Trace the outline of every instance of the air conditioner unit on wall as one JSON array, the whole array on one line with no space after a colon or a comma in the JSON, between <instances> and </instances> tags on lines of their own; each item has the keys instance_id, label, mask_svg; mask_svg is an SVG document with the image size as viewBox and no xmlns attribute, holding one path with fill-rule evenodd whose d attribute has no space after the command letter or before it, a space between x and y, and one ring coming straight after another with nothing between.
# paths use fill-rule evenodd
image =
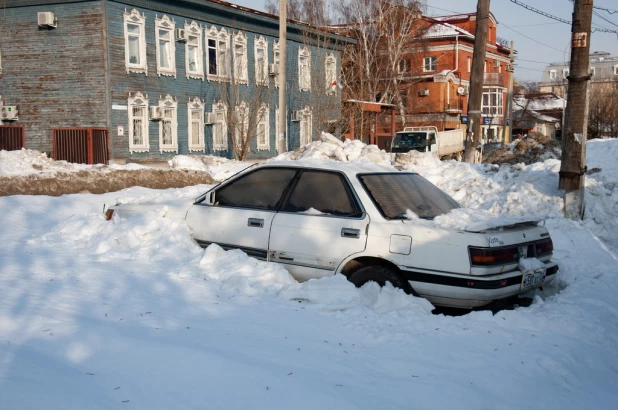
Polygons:
<instances>
[{"instance_id":1,"label":"air conditioner unit on wall","mask_svg":"<svg viewBox=\"0 0 618 410\"><path fill-rule=\"evenodd\" d=\"M1 106L0 109L0 120L3 121L14 121L18 120L18 111L16 106Z\"/></svg>"},{"instance_id":2,"label":"air conditioner unit on wall","mask_svg":"<svg viewBox=\"0 0 618 410\"><path fill-rule=\"evenodd\" d=\"M303 111L298 110L292 112L292 116L291 121L301 121L303 118Z\"/></svg>"},{"instance_id":3,"label":"air conditioner unit on wall","mask_svg":"<svg viewBox=\"0 0 618 410\"><path fill-rule=\"evenodd\" d=\"M184 30L186 29L176 29L175 32L175 41L180 42L185 42L188 40L186 31Z\"/></svg>"},{"instance_id":4,"label":"air conditioner unit on wall","mask_svg":"<svg viewBox=\"0 0 618 410\"><path fill-rule=\"evenodd\" d=\"M268 71L269 75L273 76L278 75L279 71L279 67L278 64L269 64L268 69Z\"/></svg>"},{"instance_id":5,"label":"air conditioner unit on wall","mask_svg":"<svg viewBox=\"0 0 618 410\"><path fill-rule=\"evenodd\" d=\"M151 106L150 109L150 119L153 120L161 120L162 118L162 112L161 107L157 106Z\"/></svg>"},{"instance_id":6,"label":"air conditioner unit on wall","mask_svg":"<svg viewBox=\"0 0 618 410\"><path fill-rule=\"evenodd\" d=\"M37 16L38 20L38 26L42 27L51 28L56 28L57 26L57 20L54 13L52 12L38 12Z\"/></svg>"},{"instance_id":7,"label":"air conditioner unit on wall","mask_svg":"<svg viewBox=\"0 0 618 410\"><path fill-rule=\"evenodd\" d=\"M424 89L419 92L419 96L428 96L429 94L429 89Z\"/></svg>"},{"instance_id":8,"label":"air conditioner unit on wall","mask_svg":"<svg viewBox=\"0 0 618 410\"><path fill-rule=\"evenodd\" d=\"M215 123L216 119L215 113L206 113L205 116L204 120L205 124L210 125L211 125Z\"/></svg>"}]
</instances>

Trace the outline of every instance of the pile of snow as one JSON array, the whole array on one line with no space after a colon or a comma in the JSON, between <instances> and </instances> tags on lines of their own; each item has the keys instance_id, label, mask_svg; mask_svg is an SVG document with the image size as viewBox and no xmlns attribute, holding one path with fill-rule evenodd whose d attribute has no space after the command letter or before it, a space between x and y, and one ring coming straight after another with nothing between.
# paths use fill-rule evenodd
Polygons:
<instances>
[{"instance_id":1,"label":"pile of snow","mask_svg":"<svg viewBox=\"0 0 618 410\"><path fill-rule=\"evenodd\" d=\"M207 172L215 181L219 182L224 180L250 166L248 163L210 155L177 155L168 162L170 169L189 170L200 171Z\"/></svg>"},{"instance_id":2,"label":"pile of snow","mask_svg":"<svg viewBox=\"0 0 618 410\"><path fill-rule=\"evenodd\" d=\"M42 153L35 150L21 149L23 150L9 151L0 150L0 177L15 176L25 176L35 174L53 174L58 172L67 173L73 173L86 170L90 170L94 168L101 169L102 165L93 166L89 165L69 163L65 161L56 161L48 157L46 153Z\"/></svg>"},{"instance_id":3,"label":"pile of snow","mask_svg":"<svg viewBox=\"0 0 618 410\"><path fill-rule=\"evenodd\" d=\"M358 140L350 140L348 139L344 142L330 134L322 132L319 140L303 146L294 151L281 154L272 160L276 161L287 160L330 159L340 161L367 161L385 165L391 165L391 158L390 154L374 145L367 145Z\"/></svg>"},{"instance_id":4,"label":"pile of snow","mask_svg":"<svg viewBox=\"0 0 618 410\"><path fill-rule=\"evenodd\" d=\"M538 133L530 133L527 137L520 140L516 139L510 143L503 146L493 146L487 145L483 157L483 163L504 164L519 164L517 163L531 164L549 159L560 159L561 155L561 146L560 142Z\"/></svg>"},{"instance_id":5,"label":"pile of snow","mask_svg":"<svg viewBox=\"0 0 618 410\"><path fill-rule=\"evenodd\" d=\"M200 249L186 224L163 217L166 201L191 199L203 192L205 186L161 191L137 188L102 195L20 196L0 198L4 225L0 233L0 364L0 396L6 408L36 409L49 407L103 409L125 406L154 409L214 407L288 409L347 408L426 408L577 409L581 408L614 409L617 401L616 374L618 367L618 275L618 162L618 140L590 141L587 146L589 174L586 178L586 220L573 221L563 218L561 192L557 190L559 162L551 159L530 165L479 165L437 160L429 154L412 153L404 168L421 174L456 198L465 207L435 222L458 228L488 217L514 221L531 216L545 218L554 243L554 259L561 265L557 282L531 293L533 305L497 312L481 311L458 317L431 315L431 303L388 286L381 288L371 283L358 290L340 275L297 284L281 266L252 259L240 251L226 251L215 245ZM159 201L160 210L106 222L100 214L104 203ZM327 145L302 161L326 161L318 152L328 152ZM522 262L522 268L532 269L539 264L533 259ZM409 213L410 223L424 223Z\"/></svg>"}]
</instances>

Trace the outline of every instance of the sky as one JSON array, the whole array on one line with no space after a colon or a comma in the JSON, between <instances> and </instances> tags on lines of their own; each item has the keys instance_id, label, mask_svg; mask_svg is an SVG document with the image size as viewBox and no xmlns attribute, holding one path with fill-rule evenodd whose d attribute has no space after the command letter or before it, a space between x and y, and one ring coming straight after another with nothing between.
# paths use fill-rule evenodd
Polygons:
<instances>
[{"instance_id":1,"label":"sky","mask_svg":"<svg viewBox=\"0 0 618 410\"><path fill-rule=\"evenodd\" d=\"M515 47L518 53L518 60L515 73L517 79L525 81L540 81L543 68L550 63L568 61L570 36L570 26L532 12L508 0L492 0L490 8L499 23L498 28L498 36L515 42ZM427 0L427 14L433 16L472 12L476 11L477 0ZM571 20L573 4L570 0L547 0L541 1L519 0L524 3L560 18ZM618 57L618 35L614 34L597 32L592 35L591 51L606 51ZM601 10L595 10L599 15L611 21L613 24L593 15L593 26L618 30L618 13L610 14ZM234 3L259 10L264 10L264 0L235 0ZM613 0L594 0L595 7L607 8L611 10L618 10L618 4Z\"/></svg>"}]
</instances>

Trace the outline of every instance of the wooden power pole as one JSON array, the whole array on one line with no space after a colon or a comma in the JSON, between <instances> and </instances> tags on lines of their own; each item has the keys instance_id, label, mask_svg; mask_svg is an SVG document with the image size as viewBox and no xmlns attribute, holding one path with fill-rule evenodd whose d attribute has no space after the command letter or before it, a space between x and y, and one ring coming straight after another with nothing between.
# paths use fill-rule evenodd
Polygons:
<instances>
[{"instance_id":1,"label":"wooden power pole","mask_svg":"<svg viewBox=\"0 0 618 410\"><path fill-rule=\"evenodd\" d=\"M287 93L286 85L287 75L286 71L287 65L287 52L286 48L287 42L287 0L280 0L279 11L279 68L279 115L278 124L280 133L277 137L277 143L278 153L282 153L287 151L287 138L286 134L287 130Z\"/></svg>"},{"instance_id":2,"label":"wooden power pole","mask_svg":"<svg viewBox=\"0 0 618 410\"><path fill-rule=\"evenodd\" d=\"M591 25L593 9L593 0L575 0L572 27L571 54L570 67L568 79L567 105L565 112L565 118L562 136L562 149L561 166L559 176L559 189L566 191L564 200L566 217L575 220L581 220L585 209L584 198L584 178L585 170L588 112L588 83L591 77L589 69L589 58Z\"/></svg>"},{"instance_id":3,"label":"wooden power pole","mask_svg":"<svg viewBox=\"0 0 618 410\"><path fill-rule=\"evenodd\" d=\"M470 163L474 163L476 150L480 139L481 129L481 108L484 78L484 71L487 40L490 0L478 0L476 16L476 22L475 39L471 72L469 101L468 102L468 126L467 131L464 161Z\"/></svg>"}]
</instances>

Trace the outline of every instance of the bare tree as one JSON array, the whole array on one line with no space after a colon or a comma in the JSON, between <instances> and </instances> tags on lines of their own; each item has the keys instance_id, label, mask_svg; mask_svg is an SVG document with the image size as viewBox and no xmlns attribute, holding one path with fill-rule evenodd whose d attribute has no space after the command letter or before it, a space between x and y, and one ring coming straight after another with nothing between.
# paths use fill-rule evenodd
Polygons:
<instances>
[{"instance_id":1,"label":"bare tree","mask_svg":"<svg viewBox=\"0 0 618 410\"><path fill-rule=\"evenodd\" d=\"M314 26L321 27L330 25L332 16L330 16L326 9L324 0L287 0L287 17L290 19L302 22ZM276 15L279 15L279 0L266 0L265 7L266 12Z\"/></svg>"},{"instance_id":2,"label":"bare tree","mask_svg":"<svg viewBox=\"0 0 618 410\"><path fill-rule=\"evenodd\" d=\"M618 89L614 89L607 87L590 94L588 128L588 139L606 137L618 138Z\"/></svg>"}]
</instances>

